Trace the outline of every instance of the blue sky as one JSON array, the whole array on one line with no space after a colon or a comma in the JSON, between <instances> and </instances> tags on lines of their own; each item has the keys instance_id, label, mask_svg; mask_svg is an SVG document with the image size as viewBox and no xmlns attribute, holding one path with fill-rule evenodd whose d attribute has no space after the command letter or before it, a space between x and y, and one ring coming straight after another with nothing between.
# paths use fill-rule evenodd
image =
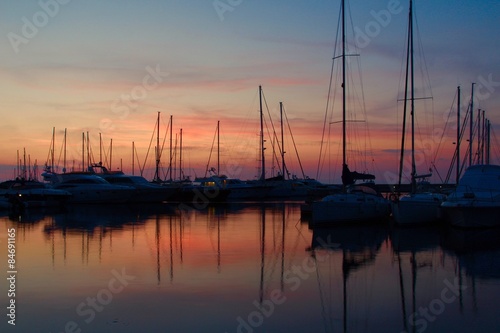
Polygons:
<instances>
[{"instance_id":1,"label":"blue sky","mask_svg":"<svg viewBox=\"0 0 500 333\"><path fill-rule=\"evenodd\" d=\"M221 120L226 137L225 160L242 155L235 147L245 148L250 160L238 162L248 166L244 178L251 178L255 170L256 95L258 85L263 84L268 103L275 114L278 101L284 102L309 175L315 176L321 130L340 6L340 1L227 1L119 1L44 0L38 1L0 1L0 113L2 117L2 164L15 164L17 150L25 147L41 166L46 160L53 126L60 134L65 127L70 132L73 159L78 160L81 132L103 133L107 140L114 138L116 158L129 159L130 141L135 140L145 151L149 142L157 111L161 111L166 120L171 113L175 117L174 131L183 126L190 169L204 170L217 120ZM425 127L443 128L443 114L449 111L457 85L462 85L464 101L469 97L471 82L477 82L479 108L485 109L495 128L500 122L498 113L500 82L497 37L500 33L500 1L445 1L415 0L414 4L433 98L431 105L434 115L425 116ZM358 48L367 113L379 175L386 169L397 170L396 155L385 152L398 149L401 117L398 105L408 11L408 1L382 0L371 1L349 0L351 28L367 33L369 28L378 27L366 46ZM123 94L138 93L148 69L160 68L162 82L134 101L134 108L122 113L116 108ZM28 37L22 32L27 20L32 24L38 23L37 32ZM376 19L389 8L402 9L382 23ZM26 41L13 48L12 34L22 37ZM218 12L215 5L225 4L230 10ZM446 135L452 140L453 131ZM112 127L103 127L103 121Z\"/></svg>"}]
</instances>

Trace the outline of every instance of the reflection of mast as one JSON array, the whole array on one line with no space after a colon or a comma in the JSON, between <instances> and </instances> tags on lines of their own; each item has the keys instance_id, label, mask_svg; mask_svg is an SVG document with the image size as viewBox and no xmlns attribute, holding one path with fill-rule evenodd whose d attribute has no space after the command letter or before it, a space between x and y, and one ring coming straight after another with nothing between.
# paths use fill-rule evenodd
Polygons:
<instances>
[{"instance_id":1,"label":"reflection of mast","mask_svg":"<svg viewBox=\"0 0 500 333\"><path fill-rule=\"evenodd\" d=\"M347 331L347 280L349 273L349 267L347 262L346 261L346 251L344 248L342 251L342 267L343 289L343 332L346 333Z\"/></svg>"},{"instance_id":2,"label":"reflection of mast","mask_svg":"<svg viewBox=\"0 0 500 333\"><path fill-rule=\"evenodd\" d=\"M402 305L403 318L403 322L405 330L406 332L408 329L406 317L407 318L406 304L404 288L403 277L401 263L401 257L399 251L397 253L398 266L399 270L399 275L400 289Z\"/></svg>"},{"instance_id":3,"label":"reflection of mast","mask_svg":"<svg viewBox=\"0 0 500 333\"><path fill-rule=\"evenodd\" d=\"M170 241L170 281L173 282L174 273L173 266L173 242L172 223L172 217L170 214L169 219L169 223L170 235L169 233Z\"/></svg>"},{"instance_id":4,"label":"reflection of mast","mask_svg":"<svg viewBox=\"0 0 500 333\"><path fill-rule=\"evenodd\" d=\"M259 299L260 303L264 302L263 301L264 276L265 258L265 230L266 230L265 226L266 222L265 215L265 207L261 205L261 265L260 278Z\"/></svg>"},{"instance_id":5,"label":"reflection of mast","mask_svg":"<svg viewBox=\"0 0 500 333\"><path fill-rule=\"evenodd\" d=\"M99 263L101 263L102 255L102 249L103 233L103 228L101 225L99 235L99 249L98 253L99 259Z\"/></svg>"},{"instance_id":6,"label":"reflection of mast","mask_svg":"<svg viewBox=\"0 0 500 333\"><path fill-rule=\"evenodd\" d=\"M157 281L158 285L160 284L161 280L161 274L160 255L160 240L161 238L160 233L160 229L159 216L160 215L156 214L156 226L155 230L156 250L156 254L157 274Z\"/></svg>"},{"instance_id":7,"label":"reflection of mast","mask_svg":"<svg viewBox=\"0 0 500 333\"><path fill-rule=\"evenodd\" d=\"M218 215L217 218L217 270L219 274L221 271L221 252L220 229L220 215Z\"/></svg>"},{"instance_id":8,"label":"reflection of mast","mask_svg":"<svg viewBox=\"0 0 500 333\"><path fill-rule=\"evenodd\" d=\"M281 253L281 270L280 281L281 291L284 292L284 273L285 253L285 205L282 205L282 232Z\"/></svg>"}]
</instances>

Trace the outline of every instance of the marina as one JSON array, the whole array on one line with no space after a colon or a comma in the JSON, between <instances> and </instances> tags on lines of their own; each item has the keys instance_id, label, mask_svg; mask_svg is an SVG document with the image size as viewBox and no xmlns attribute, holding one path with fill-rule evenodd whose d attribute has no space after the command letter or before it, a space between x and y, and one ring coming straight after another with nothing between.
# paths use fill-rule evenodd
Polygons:
<instances>
[{"instance_id":1,"label":"marina","mask_svg":"<svg viewBox=\"0 0 500 333\"><path fill-rule=\"evenodd\" d=\"M149 332L302 333L306 332L383 333L500 332L500 136L498 64L498 44L500 5L466 0L460 2L332 0L312 3L283 1L129 1L125 4L111 2L46 0L27 3L14 2L0 11L3 33L0 84L2 125L0 155L0 241L4 274L1 302L5 312L0 332L126 333Z\"/></svg>"}]
</instances>

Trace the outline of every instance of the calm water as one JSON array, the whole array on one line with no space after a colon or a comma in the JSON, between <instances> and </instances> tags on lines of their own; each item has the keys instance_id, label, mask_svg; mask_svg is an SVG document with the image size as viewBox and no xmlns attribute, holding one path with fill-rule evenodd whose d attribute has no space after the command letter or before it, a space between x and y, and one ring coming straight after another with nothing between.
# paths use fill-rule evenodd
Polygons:
<instances>
[{"instance_id":1,"label":"calm water","mask_svg":"<svg viewBox=\"0 0 500 333\"><path fill-rule=\"evenodd\" d=\"M4 280L1 287L4 313L0 332L172 332L482 332L500 332L500 234L498 230L461 232L456 230L419 228L394 229L387 226L345 227L311 230L300 218L300 207L296 204L230 204L198 210L164 206L112 206L108 208L85 206L74 207L63 213L32 212L21 216L1 216L2 268L8 278L7 229L16 230L16 326L9 325L7 314L9 281Z\"/></svg>"}]
</instances>

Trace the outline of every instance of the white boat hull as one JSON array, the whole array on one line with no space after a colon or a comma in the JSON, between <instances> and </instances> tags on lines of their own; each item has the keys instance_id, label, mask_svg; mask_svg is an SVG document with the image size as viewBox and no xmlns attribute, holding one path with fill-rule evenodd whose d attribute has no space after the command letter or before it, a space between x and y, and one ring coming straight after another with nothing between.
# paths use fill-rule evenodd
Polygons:
<instances>
[{"instance_id":1,"label":"white boat hull","mask_svg":"<svg viewBox=\"0 0 500 333\"><path fill-rule=\"evenodd\" d=\"M389 217L390 210L390 206L388 201L381 197L370 195L353 193L341 194L336 194L325 197L322 201L317 201L312 203L312 214L311 225L362 222L371 221L376 222Z\"/></svg>"},{"instance_id":2,"label":"white boat hull","mask_svg":"<svg viewBox=\"0 0 500 333\"><path fill-rule=\"evenodd\" d=\"M442 207L450 224L453 226L465 228L483 228L500 226L500 166L496 165L476 165L468 168L460 180L459 185L455 191L449 195L447 201L443 202Z\"/></svg>"},{"instance_id":3,"label":"white boat hull","mask_svg":"<svg viewBox=\"0 0 500 333\"><path fill-rule=\"evenodd\" d=\"M391 204L393 217L396 223L402 225L411 225L435 223L443 219L443 213L441 207L442 202L445 200L445 196L441 194L431 193L420 193L416 194L401 197L398 201Z\"/></svg>"}]
</instances>

